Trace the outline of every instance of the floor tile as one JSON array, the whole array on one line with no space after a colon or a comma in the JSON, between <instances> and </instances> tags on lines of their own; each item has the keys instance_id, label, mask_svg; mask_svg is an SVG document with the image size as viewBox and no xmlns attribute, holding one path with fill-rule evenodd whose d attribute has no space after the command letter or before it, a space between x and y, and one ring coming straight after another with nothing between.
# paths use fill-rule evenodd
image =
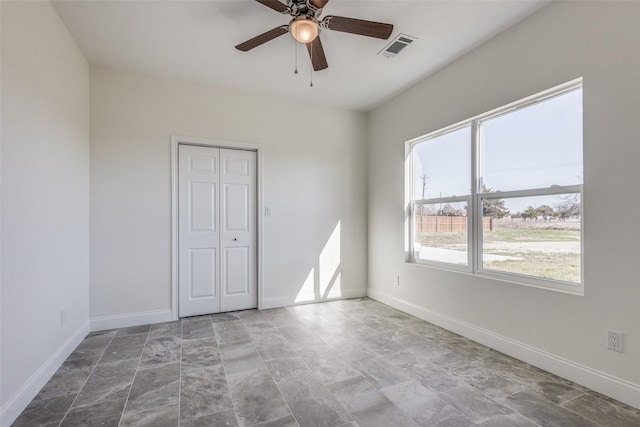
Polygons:
<instances>
[{"instance_id":1,"label":"floor tile","mask_svg":"<svg viewBox=\"0 0 640 427\"><path fill-rule=\"evenodd\" d=\"M179 337L168 336L152 339L148 338L145 345L140 362L140 366L149 366L175 362L179 362L181 357L181 338Z\"/></svg>"},{"instance_id":2,"label":"floor tile","mask_svg":"<svg viewBox=\"0 0 640 427\"><path fill-rule=\"evenodd\" d=\"M408 381L410 377L399 369L380 357L374 357L376 358L364 359L359 364L359 369L366 378L378 388L382 388Z\"/></svg>"},{"instance_id":3,"label":"floor tile","mask_svg":"<svg viewBox=\"0 0 640 427\"><path fill-rule=\"evenodd\" d=\"M313 373L301 357L285 357L284 358L280 358L268 360L265 362L273 377L276 382L277 383L286 378L303 375L312 375Z\"/></svg>"},{"instance_id":4,"label":"floor tile","mask_svg":"<svg viewBox=\"0 0 640 427\"><path fill-rule=\"evenodd\" d=\"M182 340L208 338L213 338L214 336L213 325L210 316L200 316L196 317L186 318L182 320Z\"/></svg>"},{"instance_id":5,"label":"floor tile","mask_svg":"<svg viewBox=\"0 0 640 427\"><path fill-rule=\"evenodd\" d=\"M252 340L256 348L264 360L268 360L276 358L288 357L295 356L295 353L289 343L280 333L275 330L268 331L254 334L251 334Z\"/></svg>"},{"instance_id":6,"label":"floor tile","mask_svg":"<svg viewBox=\"0 0 640 427\"><path fill-rule=\"evenodd\" d=\"M342 406L323 384L311 377L314 374L308 373L305 375L288 377L281 380L277 385L280 390L299 425L302 427L333 427L345 424L351 421L351 417Z\"/></svg>"},{"instance_id":7,"label":"floor tile","mask_svg":"<svg viewBox=\"0 0 640 427\"><path fill-rule=\"evenodd\" d=\"M182 421L180 425L182 427L234 427L238 425L235 413L233 409L228 410L194 419L186 420Z\"/></svg>"},{"instance_id":8,"label":"floor tile","mask_svg":"<svg viewBox=\"0 0 640 427\"><path fill-rule=\"evenodd\" d=\"M179 416L178 405L173 405L163 406L137 412L126 413L122 418L119 427L178 427L179 423Z\"/></svg>"},{"instance_id":9,"label":"floor tile","mask_svg":"<svg viewBox=\"0 0 640 427\"><path fill-rule=\"evenodd\" d=\"M326 345L327 344L323 341L308 328L305 327L302 323L298 322L299 326L287 326L279 327L278 330L294 350Z\"/></svg>"},{"instance_id":10,"label":"floor tile","mask_svg":"<svg viewBox=\"0 0 640 427\"><path fill-rule=\"evenodd\" d=\"M136 412L162 406L178 403L180 372L180 367L178 363L173 363L139 370L136 374L129 397L126 408L126 412Z\"/></svg>"},{"instance_id":11,"label":"floor tile","mask_svg":"<svg viewBox=\"0 0 640 427\"><path fill-rule=\"evenodd\" d=\"M128 397L130 388L134 378L138 364L138 360L134 359L127 360L97 365L89 377L74 403L74 407L81 406L93 405L102 401L115 400Z\"/></svg>"},{"instance_id":12,"label":"floor tile","mask_svg":"<svg viewBox=\"0 0 640 427\"><path fill-rule=\"evenodd\" d=\"M183 369L196 368L201 368L222 363L220 354L216 340L212 337L207 339L191 340L186 340L182 342L182 353L181 360Z\"/></svg>"},{"instance_id":13,"label":"floor tile","mask_svg":"<svg viewBox=\"0 0 640 427\"><path fill-rule=\"evenodd\" d=\"M118 426L124 406L127 398L121 398L117 400L103 401L94 405L83 406L70 409L60 424L61 427L84 427L88 426L95 427L114 427Z\"/></svg>"},{"instance_id":14,"label":"floor tile","mask_svg":"<svg viewBox=\"0 0 640 427\"><path fill-rule=\"evenodd\" d=\"M170 322L152 324L148 335L148 339L154 339L164 337L176 337L181 338L182 334L182 320Z\"/></svg>"},{"instance_id":15,"label":"floor tile","mask_svg":"<svg viewBox=\"0 0 640 427\"><path fill-rule=\"evenodd\" d=\"M504 398L510 395L526 389L526 385L510 380L499 375L495 371L484 369L478 362L474 362L469 365L468 369L457 373L457 377L481 392L490 398L495 399L499 399Z\"/></svg>"},{"instance_id":16,"label":"floor tile","mask_svg":"<svg viewBox=\"0 0 640 427\"><path fill-rule=\"evenodd\" d=\"M241 321L229 321L225 322L213 323L214 333L217 341L220 345L239 342L251 341L251 337Z\"/></svg>"},{"instance_id":17,"label":"floor tile","mask_svg":"<svg viewBox=\"0 0 640 427\"><path fill-rule=\"evenodd\" d=\"M474 422L480 422L490 417L511 414L513 410L488 398L478 391L468 386L460 386L437 395Z\"/></svg>"},{"instance_id":18,"label":"floor tile","mask_svg":"<svg viewBox=\"0 0 640 427\"><path fill-rule=\"evenodd\" d=\"M363 376L359 376L336 382L329 385L329 389L361 426L417 426L417 424L406 415L396 406L381 392Z\"/></svg>"},{"instance_id":19,"label":"floor tile","mask_svg":"<svg viewBox=\"0 0 640 427\"><path fill-rule=\"evenodd\" d=\"M237 416L241 425L251 425L285 416L290 414L288 407L271 376L266 368L248 371L243 371L233 374L228 374L228 382Z\"/></svg>"},{"instance_id":20,"label":"floor tile","mask_svg":"<svg viewBox=\"0 0 640 427\"><path fill-rule=\"evenodd\" d=\"M288 415L263 422L258 423L253 426L257 427L296 427L300 426L292 415Z\"/></svg>"},{"instance_id":21,"label":"floor tile","mask_svg":"<svg viewBox=\"0 0 640 427\"><path fill-rule=\"evenodd\" d=\"M127 336L115 337L105 351L100 363L104 363L129 359L138 359L142 352L147 336L146 334L138 334Z\"/></svg>"},{"instance_id":22,"label":"floor tile","mask_svg":"<svg viewBox=\"0 0 640 427\"><path fill-rule=\"evenodd\" d=\"M329 346L325 345L297 350L299 354L323 383L332 383L339 380L360 375L360 371L353 366L352 364L345 362L343 358Z\"/></svg>"},{"instance_id":23,"label":"floor tile","mask_svg":"<svg viewBox=\"0 0 640 427\"><path fill-rule=\"evenodd\" d=\"M240 319L237 312L233 312L235 313L220 313L211 315L211 319L212 323L219 323L238 320ZM258 311L256 310L252 310L256 312Z\"/></svg>"},{"instance_id":24,"label":"floor tile","mask_svg":"<svg viewBox=\"0 0 640 427\"><path fill-rule=\"evenodd\" d=\"M493 416L489 418L482 422L477 423L478 426L487 427L539 427L539 424L536 423L522 415L517 413L512 414Z\"/></svg>"},{"instance_id":25,"label":"floor tile","mask_svg":"<svg viewBox=\"0 0 640 427\"><path fill-rule=\"evenodd\" d=\"M358 340L377 354L383 357L388 354L397 352L398 350L399 344L391 339L384 334L378 334L364 339L358 338Z\"/></svg>"},{"instance_id":26,"label":"floor tile","mask_svg":"<svg viewBox=\"0 0 640 427\"><path fill-rule=\"evenodd\" d=\"M128 336L133 335L142 334L146 334L149 332L151 325L139 325L141 326L137 326L119 329L116 334L116 337Z\"/></svg>"},{"instance_id":27,"label":"floor tile","mask_svg":"<svg viewBox=\"0 0 640 427\"><path fill-rule=\"evenodd\" d=\"M71 395L44 400L32 401L12 425L12 427L41 427L48 426L52 424L58 425L70 407L77 395Z\"/></svg>"},{"instance_id":28,"label":"floor tile","mask_svg":"<svg viewBox=\"0 0 640 427\"><path fill-rule=\"evenodd\" d=\"M411 418L420 426L433 426L449 424L450 425L473 425L473 423L459 411L440 398L434 393L428 390L415 381L408 381L403 383L395 385L382 389L380 391L406 415Z\"/></svg>"},{"instance_id":29,"label":"floor tile","mask_svg":"<svg viewBox=\"0 0 640 427\"><path fill-rule=\"evenodd\" d=\"M181 375L180 398L180 418L183 420L200 418L202 416L220 412L233 408L232 402L227 383L224 371L221 365L216 366L182 371Z\"/></svg>"},{"instance_id":30,"label":"floor tile","mask_svg":"<svg viewBox=\"0 0 640 427\"><path fill-rule=\"evenodd\" d=\"M607 427L636 427L640 426L640 415L636 411L630 410L604 400L590 394L585 394L562 405L565 408L582 416L583 417L601 424Z\"/></svg>"},{"instance_id":31,"label":"floor tile","mask_svg":"<svg viewBox=\"0 0 640 427\"><path fill-rule=\"evenodd\" d=\"M464 384L459 378L433 363L421 361L418 365L411 366L408 371L412 377L424 387L435 392L445 392L461 385Z\"/></svg>"},{"instance_id":32,"label":"floor tile","mask_svg":"<svg viewBox=\"0 0 640 427\"><path fill-rule=\"evenodd\" d=\"M248 310L238 311L231 313L243 321L244 325L260 322L264 319L264 311L259 310L255 309Z\"/></svg>"},{"instance_id":33,"label":"floor tile","mask_svg":"<svg viewBox=\"0 0 640 427\"><path fill-rule=\"evenodd\" d=\"M442 355L449 351L432 340L421 336L408 330L401 329L398 330L387 332L381 335L389 338L393 341L399 344L404 348L423 357L432 357Z\"/></svg>"},{"instance_id":34,"label":"floor tile","mask_svg":"<svg viewBox=\"0 0 640 427\"><path fill-rule=\"evenodd\" d=\"M35 400L46 400L59 397L78 394L88 378L98 361L99 356L93 356L84 358L65 361L59 369L35 397Z\"/></svg>"},{"instance_id":35,"label":"floor tile","mask_svg":"<svg viewBox=\"0 0 640 427\"><path fill-rule=\"evenodd\" d=\"M227 374L231 374L243 371L250 370L260 369L265 367L263 360L251 341L244 341L220 345L220 352L224 367Z\"/></svg>"},{"instance_id":36,"label":"floor tile","mask_svg":"<svg viewBox=\"0 0 640 427\"><path fill-rule=\"evenodd\" d=\"M88 335L71 354L67 360L79 359L94 356L101 357L115 335L117 331L108 331L103 333L93 333Z\"/></svg>"},{"instance_id":37,"label":"floor tile","mask_svg":"<svg viewBox=\"0 0 640 427\"><path fill-rule=\"evenodd\" d=\"M503 401L518 412L542 426L584 427L596 427L598 424L591 422L575 413L555 404L551 401L546 399L538 393L531 391L523 391L508 397Z\"/></svg>"}]
</instances>

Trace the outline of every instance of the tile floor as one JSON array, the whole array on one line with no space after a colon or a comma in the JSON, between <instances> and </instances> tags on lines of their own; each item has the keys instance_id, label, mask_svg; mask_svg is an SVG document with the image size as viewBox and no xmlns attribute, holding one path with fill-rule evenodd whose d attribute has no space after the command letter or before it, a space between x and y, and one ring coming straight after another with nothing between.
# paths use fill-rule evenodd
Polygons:
<instances>
[{"instance_id":1,"label":"tile floor","mask_svg":"<svg viewBox=\"0 0 640 427\"><path fill-rule=\"evenodd\" d=\"M365 298L262 311L254 310L190 318L181 321L93 333L85 339L13 425L17 426L328 426L510 426L640 426L640 411L543 371L372 300Z\"/></svg>"}]
</instances>

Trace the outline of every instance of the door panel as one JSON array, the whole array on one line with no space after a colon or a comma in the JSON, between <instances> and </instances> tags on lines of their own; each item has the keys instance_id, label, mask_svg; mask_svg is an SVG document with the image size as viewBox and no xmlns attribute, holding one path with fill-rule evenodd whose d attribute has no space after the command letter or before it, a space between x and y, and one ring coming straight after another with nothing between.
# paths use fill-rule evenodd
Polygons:
<instances>
[{"instance_id":1,"label":"door panel","mask_svg":"<svg viewBox=\"0 0 640 427\"><path fill-rule=\"evenodd\" d=\"M179 247L178 273L179 281L179 316L183 317L218 312L220 305L220 281L219 258L220 254L219 211L219 192L220 178L218 172L220 149L214 148L179 145L178 152L179 171L178 178L179 205L178 209Z\"/></svg>"},{"instance_id":2,"label":"door panel","mask_svg":"<svg viewBox=\"0 0 640 427\"><path fill-rule=\"evenodd\" d=\"M226 258L226 279L224 284L225 290L225 296L234 295L245 295L249 294L249 287L250 287L248 271L249 271L249 247L232 247L226 249L225 260Z\"/></svg>"},{"instance_id":3,"label":"door panel","mask_svg":"<svg viewBox=\"0 0 640 427\"><path fill-rule=\"evenodd\" d=\"M221 221L221 251L223 259L221 265L221 279L222 283L221 306L221 311L230 311L257 307L256 218L256 153L249 151L221 149L220 154L223 167L221 172L220 181L221 190L224 195L221 201L221 210L223 217Z\"/></svg>"},{"instance_id":4,"label":"door panel","mask_svg":"<svg viewBox=\"0 0 640 427\"><path fill-rule=\"evenodd\" d=\"M226 222L225 231L244 232L249 232L249 186L246 184L225 184L225 220Z\"/></svg>"},{"instance_id":5,"label":"door panel","mask_svg":"<svg viewBox=\"0 0 640 427\"><path fill-rule=\"evenodd\" d=\"M190 265L189 288L189 299L192 300L199 298L216 296L216 283L215 278L217 274L217 256L215 248L209 249L190 249Z\"/></svg>"},{"instance_id":6,"label":"door panel","mask_svg":"<svg viewBox=\"0 0 640 427\"><path fill-rule=\"evenodd\" d=\"M256 152L185 145L180 144L178 148L178 240L178 279L179 317L253 308L257 308L257 227L256 194L257 179L256 166Z\"/></svg>"},{"instance_id":7,"label":"door panel","mask_svg":"<svg viewBox=\"0 0 640 427\"><path fill-rule=\"evenodd\" d=\"M216 230L215 200L217 199L216 194L216 184L203 182L190 182L190 194L189 201L191 205L189 206L190 214L190 225L189 223L190 232L215 232Z\"/></svg>"}]
</instances>

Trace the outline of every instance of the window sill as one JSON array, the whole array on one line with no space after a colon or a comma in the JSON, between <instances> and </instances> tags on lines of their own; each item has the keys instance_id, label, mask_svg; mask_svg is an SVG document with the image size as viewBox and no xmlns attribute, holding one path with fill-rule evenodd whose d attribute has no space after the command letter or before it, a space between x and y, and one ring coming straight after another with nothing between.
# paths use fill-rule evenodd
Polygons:
<instances>
[{"instance_id":1,"label":"window sill","mask_svg":"<svg viewBox=\"0 0 640 427\"><path fill-rule=\"evenodd\" d=\"M467 266L450 266L435 262L416 261L407 259L404 263L416 266L420 268L427 268L470 276L476 278L501 282L521 286L523 286L552 291L579 296L584 296L584 284L573 284L566 282L542 279L514 274L508 274L484 270L475 273L471 271L471 268Z\"/></svg>"}]
</instances>

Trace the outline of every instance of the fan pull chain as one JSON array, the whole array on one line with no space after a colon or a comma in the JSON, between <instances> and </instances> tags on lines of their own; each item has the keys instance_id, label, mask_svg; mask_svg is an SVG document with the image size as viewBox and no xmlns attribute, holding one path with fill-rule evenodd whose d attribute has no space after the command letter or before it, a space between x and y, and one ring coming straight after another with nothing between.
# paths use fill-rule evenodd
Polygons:
<instances>
[{"instance_id":1,"label":"fan pull chain","mask_svg":"<svg viewBox=\"0 0 640 427\"><path fill-rule=\"evenodd\" d=\"M310 48L310 56L311 60L310 77L310 87L313 87L313 43L311 43Z\"/></svg>"},{"instance_id":2,"label":"fan pull chain","mask_svg":"<svg viewBox=\"0 0 640 427\"><path fill-rule=\"evenodd\" d=\"M294 39L294 47L295 67L294 74L298 74L298 44Z\"/></svg>"}]
</instances>

